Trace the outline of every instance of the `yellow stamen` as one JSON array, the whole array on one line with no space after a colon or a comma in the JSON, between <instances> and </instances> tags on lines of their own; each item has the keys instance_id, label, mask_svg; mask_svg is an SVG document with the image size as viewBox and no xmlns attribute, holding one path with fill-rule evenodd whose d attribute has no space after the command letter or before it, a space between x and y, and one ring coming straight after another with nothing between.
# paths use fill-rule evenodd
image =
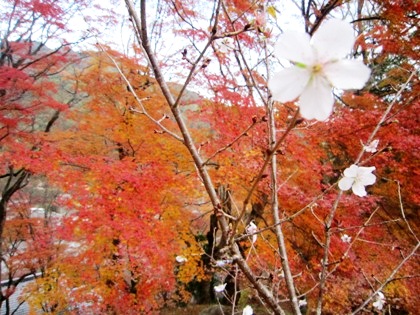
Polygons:
<instances>
[{"instance_id":1,"label":"yellow stamen","mask_svg":"<svg viewBox=\"0 0 420 315\"><path fill-rule=\"evenodd\" d=\"M322 71L322 64L317 64L312 67L312 72L314 73L318 73Z\"/></svg>"}]
</instances>

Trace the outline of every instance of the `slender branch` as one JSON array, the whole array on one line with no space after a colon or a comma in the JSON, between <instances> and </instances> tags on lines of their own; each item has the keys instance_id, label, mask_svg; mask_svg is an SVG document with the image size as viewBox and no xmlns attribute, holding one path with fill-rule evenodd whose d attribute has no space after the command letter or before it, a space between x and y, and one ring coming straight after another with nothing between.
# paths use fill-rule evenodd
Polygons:
<instances>
[{"instance_id":1,"label":"slender branch","mask_svg":"<svg viewBox=\"0 0 420 315\"><path fill-rule=\"evenodd\" d=\"M199 63L203 58L207 50L211 45L212 41L214 40L215 32L217 26L218 18L219 13L221 4L221 0L219 0L215 15L216 15L215 21L214 25L212 29L213 30L211 35L203 50L202 50L200 54L197 58L196 61L191 64L192 66L188 75L179 93L177 98L173 104L174 107L178 106L184 93L185 92L188 85L191 81L196 73L196 69Z\"/></svg>"},{"instance_id":2,"label":"slender branch","mask_svg":"<svg viewBox=\"0 0 420 315\"><path fill-rule=\"evenodd\" d=\"M252 129L252 128L259 122L255 119L245 130L229 143L223 147L219 149L208 158L203 164L204 165L208 165L211 160L217 155L231 147L232 147L233 144L237 142L242 138L246 136L247 136L248 131ZM262 120L263 119L259 120L262 121Z\"/></svg>"},{"instance_id":3,"label":"slender branch","mask_svg":"<svg viewBox=\"0 0 420 315\"><path fill-rule=\"evenodd\" d=\"M108 53L103 46L99 44L99 46L102 50L113 63L115 66L120 75L123 79L127 85L130 92L134 97L136 101L140 106L142 110L138 111L132 108L130 110L133 112L140 113L144 115L154 123L165 132L173 137L177 140L179 141L183 141L182 137L181 137L168 129L163 125L161 123L161 119L157 120L152 117L145 108L143 104L142 100L137 94L135 90L128 79L123 72L113 57L109 54Z\"/></svg>"},{"instance_id":4,"label":"slender branch","mask_svg":"<svg viewBox=\"0 0 420 315\"><path fill-rule=\"evenodd\" d=\"M125 1L130 19L132 23L136 38L140 46L141 51L142 50L150 68L151 68L151 64L147 53L146 53L142 44L141 33L141 22L138 16L133 3L131 0L125 0Z\"/></svg>"},{"instance_id":5,"label":"slender branch","mask_svg":"<svg viewBox=\"0 0 420 315\"><path fill-rule=\"evenodd\" d=\"M271 186L272 210L271 208L275 226L275 234L277 241L280 257L286 283L294 314L299 315L301 314L296 293L294 282L287 254L287 248L285 243L285 239L281 225L279 224L280 220L279 211L278 193L277 166L277 158L276 154L271 154ZM271 152L275 152L277 149L280 142L276 143L276 136L275 115L272 102L268 105L269 115L269 140L273 147L270 147ZM294 120L296 119L298 111L297 110ZM292 126L294 126L294 121L292 121Z\"/></svg>"},{"instance_id":6,"label":"slender branch","mask_svg":"<svg viewBox=\"0 0 420 315\"><path fill-rule=\"evenodd\" d=\"M386 121L387 117L399 98L402 93L406 88L416 73L416 71L413 71L409 77L403 85L398 91L393 100L389 105L382 116L369 137L367 141L367 144L371 143L379 130L383 125L384 122ZM360 161L364 153L364 149L362 149L356 159L354 164L358 164Z\"/></svg>"},{"instance_id":7,"label":"slender branch","mask_svg":"<svg viewBox=\"0 0 420 315\"><path fill-rule=\"evenodd\" d=\"M246 197L243 203L242 211L241 211L240 215L236 224L237 225L241 218L242 218L246 211L247 206L249 203L253 194L262 178L267 167L271 161L271 157L276 154L278 149L283 142L286 137L291 131L294 127L299 113L299 108L295 113L287 128L283 134L279 139L272 147L273 148L267 151L267 155L261 168L259 172L254 179ZM236 225L234 229L236 229Z\"/></svg>"},{"instance_id":8,"label":"slender branch","mask_svg":"<svg viewBox=\"0 0 420 315\"><path fill-rule=\"evenodd\" d=\"M390 282L394 280L394 277L397 272L402 268L404 264L412 258L420 247L420 242L417 242L416 246L414 246L411 252L396 266L387 278L363 303L355 310L351 313L349 314L354 315L363 310L363 309L373 298L375 296L379 293L378 292L382 291L385 286Z\"/></svg>"},{"instance_id":9,"label":"slender branch","mask_svg":"<svg viewBox=\"0 0 420 315\"><path fill-rule=\"evenodd\" d=\"M328 274L327 270L328 264L328 256L332 233L331 228L331 224L338 206L338 204L343 192L340 190L338 195L335 201L331 211L325 223L326 237L324 248L324 255L322 263L323 267L321 273L321 277L319 285L319 293L317 307L317 314L320 315L322 311L322 305L323 297L325 289L326 279ZM399 90L393 101L389 105L382 116L378 123L370 135L367 143L370 143L374 138L386 119L401 94L413 77L416 72L414 70L410 76L404 84ZM359 154L354 163L355 164L359 163L364 153L363 147Z\"/></svg>"},{"instance_id":10,"label":"slender branch","mask_svg":"<svg viewBox=\"0 0 420 315\"><path fill-rule=\"evenodd\" d=\"M322 261L322 267L319 285L319 292L316 311L316 314L321 315L323 298L325 291L326 280L328 272L327 270L329 262L329 250L331 242L331 238L332 234L331 227L339 202L343 193L344 192L340 190L331 210L331 211L326 220L324 225L326 233L326 237L324 247L324 253Z\"/></svg>"},{"instance_id":11,"label":"slender branch","mask_svg":"<svg viewBox=\"0 0 420 315\"><path fill-rule=\"evenodd\" d=\"M400 206L401 213L402 217L408 228L411 234L412 234L414 238L417 242L418 243L420 242L419 239L413 230L406 218L403 204L402 199L401 193L401 189L399 181L396 181L398 191L398 195Z\"/></svg>"}]
</instances>

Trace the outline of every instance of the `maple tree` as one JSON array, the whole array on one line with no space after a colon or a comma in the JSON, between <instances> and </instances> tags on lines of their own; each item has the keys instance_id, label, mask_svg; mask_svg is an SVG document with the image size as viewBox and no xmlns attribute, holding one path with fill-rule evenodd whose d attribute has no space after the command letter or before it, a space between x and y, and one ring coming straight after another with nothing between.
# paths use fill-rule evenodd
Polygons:
<instances>
[{"instance_id":1,"label":"maple tree","mask_svg":"<svg viewBox=\"0 0 420 315\"><path fill-rule=\"evenodd\" d=\"M288 27L278 22L287 15L280 3L259 1L160 1L157 10L154 2L139 1L140 11L131 0L125 0L136 42L129 57L98 43L96 51L85 51L76 68L61 74L66 85L58 90L72 90L68 110L50 96L54 85L44 80L38 87L25 69L1 67L14 80L5 80L2 105L13 114L15 104L9 91L26 91L30 79L30 93L35 95L33 107L19 100L21 113L19 124L8 115L2 115L2 158L6 183L1 204L10 208L7 214L22 213L28 206L9 207L12 198L36 173L64 196L54 199L54 204L67 212L60 224L47 224L24 216L6 221L6 231L10 244L30 226L40 234L25 236L31 246L24 256L36 251L38 260L49 257L48 261L18 270L43 270L43 275L29 287L26 297L34 310L42 308L45 312L144 313L154 313L162 307L188 301L191 295L208 303L210 298L231 305L233 312L260 303L276 314L304 313L304 307L317 314L414 311L418 308L418 263L415 259L419 245L416 213L418 209L418 74L417 34L418 3L414 1L290 1L300 15L301 29L313 37L331 17L350 20L358 35L351 55L371 67L372 75L365 87L356 91L336 91L334 111L324 123L302 119L295 102L276 103L266 85L279 64L272 54L278 35L286 32ZM367 196L361 197L339 189L339 181L350 174L352 163L362 167L375 167L376 184L367 187ZM53 56L63 57L58 50L45 57L38 69L60 69ZM44 112L51 113L39 128L26 128ZM39 13L46 18L59 16L59 12L50 9ZM24 264L26 257L13 260ZM161 34L172 34L175 41ZM205 97L189 92L195 90Z\"/></svg>"},{"instance_id":2,"label":"maple tree","mask_svg":"<svg viewBox=\"0 0 420 315\"><path fill-rule=\"evenodd\" d=\"M77 5L86 5L81 0L65 6L60 1L3 1L1 8L0 69L0 166L1 189L0 210L0 234L1 238L0 251L1 261L0 272L2 283L2 289L0 295L0 304L7 314L14 312L9 302L10 297L21 284L30 276L37 276L43 273L58 250L52 236L57 222L54 209L55 194L50 195L48 185L41 184L47 180L43 175L48 167L54 167L40 159L43 153L40 149L42 134L50 132L62 112L75 102L75 93L67 90L66 82L60 80L60 75L67 70L70 63L79 57L70 49L76 42L62 39L69 31L66 24L75 14ZM88 37L88 32L75 37L77 42L82 41Z\"/></svg>"},{"instance_id":3,"label":"maple tree","mask_svg":"<svg viewBox=\"0 0 420 315\"><path fill-rule=\"evenodd\" d=\"M79 312L86 308L97 312L149 312L168 302L170 296L175 293L176 283L173 274L178 265L175 259L177 255L188 255L188 261L180 267L179 277L185 282L200 276L199 263L200 251L189 228L189 214L178 197L192 193L195 179L190 177L194 170L179 158L186 154L182 148L162 137L161 133L153 132L154 124L149 118L129 111L135 102L123 81L111 70L114 66L109 55L91 53L88 70L78 75L81 91L91 96L82 106L66 113L66 118L77 123L67 129L48 134L45 138L46 143L59 143L60 155L55 157L62 167L49 173L48 178L73 197L66 201L65 207L76 212L65 220L57 236L64 241L78 243L78 248L69 255L62 255L54 266L54 274L38 280L29 302L35 307L45 300L55 305L55 311L66 311L72 304ZM132 71L136 65L133 61L116 54L112 57L132 80L131 84L144 94L153 93L153 81ZM158 97L145 106L160 118L161 102ZM53 281L56 289L65 292L66 299L55 296L55 292L43 289ZM82 296L93 303L84 305L76 304ZM68 267L82 260L84 266L75 270ZM104 114L103 119L97 120L97 112ZM169 161L175 161L174 155L180 162L176 166ZM170 127L171 123L168 118L164 118ZM96 85L88 84L95 79ZM177 176L172 172L177 167ZM95 93L99 87L101 94Z\"/></svg>"}]
</instances>

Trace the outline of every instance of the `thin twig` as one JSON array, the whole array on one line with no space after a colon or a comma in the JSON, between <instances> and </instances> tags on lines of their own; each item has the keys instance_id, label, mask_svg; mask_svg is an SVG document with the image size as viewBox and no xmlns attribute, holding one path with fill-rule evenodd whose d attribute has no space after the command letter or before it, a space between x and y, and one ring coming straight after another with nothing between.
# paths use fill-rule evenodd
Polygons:
<instances>
[{"instance_id":1,"label":"thin twig","mask_svg":"<svg viewBox=\"0 0 420 315\"><path fill-rule=\"evenodd\" d=\"M403 219L407 226L410 232L418 243L419 243L419 240L417 236L411 227L411 226L407 220L405 214L401 193L401 189L399 181L395 181L397 185L399 202L400 206L401 214L403 218Z\"/></svg>"},{"instance_id":2,"label":"thin twig","mask_svg":"<svg viewBox=\"0 0 420 315\"><path fill-rule=\"evenodd\" d=\"M363 309L373 298L375 296L379 293L378 292L382 291L383 289L389 282L393 281L395 275L403 266L407 261L411 259L411 257L415 255L416 251L418 250L420 246L420 242L418 242L413 248L411 252L396 266L387 278L370 296L355 310L351 313L349 314L353 315L357 314L359 311L363 310Z\"/></svg>"},{"instance_id":3,"label":"thin twig","mask_svg":"<svg viewBox=\"0 0 420 315\"><path fill-rule=\"evenodd\" d=\"M403 85L398 91L393 100L389 105L382 116L367 140L367 144L370 144L374 139L374 138L386 119L392 109L396 103L396 102L402 93L406 88L416 73L416 71L413 71L409 77ZM354 164L358 164L360 161L364 153L364 149L362 149L359 154L354 163Z\"/></svg>"},{"instance_id":4,"label":"thin twig","mask_svg":"<svg viewBox=\"0 0 420 315\"><path fill-rule=\"evenodd\" d=\"M208 158L203 164L204 165L208 165L209 162L217 155L231 147L232 147L232 145L239 141L239 140L245 136L247 136L247 133L255 126L258 121L256 120L255 120L241 133L234 139L229 143L223 147L219 149Z\"/></svg>"},{"instance_id":5,"label":"thin twig","mask_svg":"<svg viewBox=\"0 0 420 315\"><path fill-rule=\"evenodd\" d=\"M113 63L115 66L120 75L123 79L127 85L131 93L134 97L136 101L140 106L142 111L138 111L133 108L130 110L133 112L139 113L144 115L154 123L166 133L170 135L179 141L183 141L183 139L179 136L173 132L171 131L161 124L161 119L157 120L152 117L145 108L142 102L142 100L137 94L135 90L128 79L123 72L113 57L106 51L104 47L99 44L99 46L102 50Z\"/></svg>"}]
</instances>

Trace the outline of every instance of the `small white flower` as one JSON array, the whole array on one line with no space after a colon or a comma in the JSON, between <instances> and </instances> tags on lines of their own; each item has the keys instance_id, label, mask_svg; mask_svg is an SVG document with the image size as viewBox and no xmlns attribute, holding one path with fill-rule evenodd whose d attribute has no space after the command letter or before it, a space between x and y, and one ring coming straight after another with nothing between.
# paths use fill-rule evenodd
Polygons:
<instances>
[{"instance_id":1,"label":"small white flower","mask_svg":"<svg viewBox=\"0 0 420 315\"><path fill-rule=\"evenodd\" d=\"M368 152L373 153L377 152L377 147L379 143L379 140L376 139L372 141L369 145L365 146L363 146L365 151Z\"/></svg>"},{"instance_id":2,"label":"small white flower","mask_svg":"<svg viewBox=\"0 0 420 315\"><path fill-rule=\"evenodd\" d=\"M221 284L216 286L214 286L214 290L216 293L220 293L224 291L226 286L226 282L225 284Z\"/></svg>"},{"instance_id":3,"label":"small white flower","mask_svg":"<svg viewBox=\"0 0 420 315\"><path fill-rule=\"evenodd\" d=\"M226 54L233 50L234 50L235 46L234 43L234 39L230 37L224 37L218 45L218 51L224 54Z\"/></svg>"},{"instance_id":4,"label":"small white flower","mask_svg":"<svg viewBox=\"0 0 420 315\"><path fill-rule=\"evenodd\" d=\"M311 38L307 33L291 32L285 32L279 38L276 44L274 54L279 58L284 58L292 62L294 66L284 69L277 73L269 80L268 85L272 93L273 99L282 102L288 102L299 98L298 104L302 117L306 119L326 120L332 112L334 97L332 91L333 87L344 90L351 89L362 89L370 76L370 69L359 60L347 60L343 58L352 51L355 40L354 30L349 23L335 19L331 19L322 24Z\"/></svg>"},{"instance_id":5,"label":"small white flower","mask_svg":"<svg viewBox=\"0 0 420 315\"><path fill-rule=\"evenodd\" d=\"M182 264L188 261L186 257L182 256L178 255L180 256L176 256L175 261L181 264Z\"/></svg>"},{"instance_id":6,"label":"small white flower","mask_svg":"<svg viewBox=\"0 0 420 315\"><path fill-rule=\"evenodd\" d=\"M352 238L346 234L342 235L341 238L342 242L346 243L350 243Z\"/></svg>"},{"instance_id":7,"label":"small white flower","mask_svg":"<svg viewBox=\"0 0 420 315\"><path fill-rule=\"evenodd\" d=\"M256 239L257 241L257 236L255 233L259 230L253 221L251 221L246 228L246 233L249 234L253 234L252 237L252 243L255 243Z\"/></svg>"},{"instance_id":8,"label":"small white flower","mask_svg":"<svg viewBox=\"0 0 420 315\"><path fill-rule=\"evenodd\" d=\"M302 298L304 299L299 299L298 304L299 307L302 307L307 305L307 301L306 298Z\"/></svg>"},{"instance_id":9,"label":"small white flower","mask_svg":"<svg viewBox=\"0 0 420 315\"><path fill-rule=\"evenodd\" d=\"M253 311L252 307L250 305L246 305L244 309L243 308L243 312L242 315L252 315L254 314Z\"/></svg>"},{"instance_id":10,"label":"small white flower","mask_svg":"<svg viewBox=\"0 0 420 315\"><path fill-rule=\"evenodd\" d=\"M378 292L376 298L375 302L373 303L373 307L374 307L379 310L382 310L384 305L386 302L386 300L384 294L382 292Z\"/></svg>"},{"instance_id":11,"label":"small white flower","mask_svg":"<svg viewBox=\"0 0 420 315\"><path fill-rule=\"evenodd\" d=\"M353 193L358 196L363 197L367 195L365 188L365 186L374 184L376 180L376 176L371 173L375 170L375 167L360 167L353 164L348 168L344 170L344 177L339 181L338 185L340 189L344 191L348 190L352 188Z\"/></svg>"}]
</instances>

